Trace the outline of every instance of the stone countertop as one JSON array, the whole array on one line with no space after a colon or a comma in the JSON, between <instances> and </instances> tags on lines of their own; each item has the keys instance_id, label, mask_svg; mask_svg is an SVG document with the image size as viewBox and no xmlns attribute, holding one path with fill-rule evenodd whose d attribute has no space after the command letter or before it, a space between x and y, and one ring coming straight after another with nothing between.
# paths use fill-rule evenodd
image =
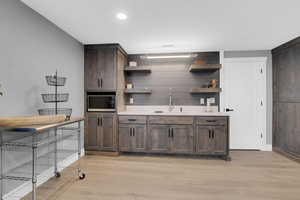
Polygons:
<instances>
[{"instance_id":1,"label":"stone countertop","mask_svg":"<svg viewBox=\"0 0 300 200\"><path fill-rule=\"evenodd\" d=\"M136 115L149 116L147 115L156 116L229 116L229 114L228 113L218 112L191 112L193 111L185 112L167 112L157 113L153 111L125 111L123 112L119 112L118 115Z\"/></svg>"}]
</instances>

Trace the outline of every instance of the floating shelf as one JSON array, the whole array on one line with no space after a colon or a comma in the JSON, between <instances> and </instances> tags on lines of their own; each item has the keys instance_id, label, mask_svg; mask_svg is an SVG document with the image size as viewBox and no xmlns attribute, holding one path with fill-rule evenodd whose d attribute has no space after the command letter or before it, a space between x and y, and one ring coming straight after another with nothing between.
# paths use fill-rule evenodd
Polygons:
<instances>
[{"instance_id":1,"label":"floating shelf","mask_svg":"<svg viewBox=\"0 0 300 200\"><path fill-rule=\"evenodd\" d=\"M142 89L136 88L132 88L134 89L125 89L124 92L126 94L151 94L152 92L152 90L150 89L146 89L140 88Z\"/></svg>"},{"instance_id":2,"label":"floating shelf","mask_svg":"<svg viewBox=\"0 0 300 200\"><path fill-rule=\"evenodd\" d=\"M150 73L151 71L150 67L145 66L133 67L127 67L129 66L125 67L124 71L129 72L139 72Z\"/></svg>"},{"instance_id":3,"label":"floating shelf","mask_svg":"<svg viewBox=\"0 0 300 200\"><path fill-rule=\"evenodd\" d=\"M220 88L192 88L190 91L190 93L194 94L203 93L219 93L223 90Z\"/></svg>"},{"instance_id":4,"label":"floating shelf","mask_svg":"<svg viewBox=\"0 0 300 200\"><path fill-rule=\"evenodd\" d=\"M209 71L215 71L219 70L222 66L221 64L192 64L189 69L190 72L194 72Z\"/></svg>"}]
</instances>

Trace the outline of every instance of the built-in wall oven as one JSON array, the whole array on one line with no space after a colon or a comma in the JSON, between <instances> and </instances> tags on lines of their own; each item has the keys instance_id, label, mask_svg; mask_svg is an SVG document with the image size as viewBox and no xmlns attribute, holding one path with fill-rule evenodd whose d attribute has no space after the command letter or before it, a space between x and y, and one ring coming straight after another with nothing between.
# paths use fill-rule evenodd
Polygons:
<instances>
[{"instance_id":1,"label":"built-in wall oven","mask_svg":"<svg viewBox=\"0 0 300 200\"><path fill-rule=\"evenodd\" d=\"M115 93L110 93L107 92L103 93L88 93L87 96L87 111L90 112L115 112L116 110L116 105L115 101L116 95Z\"/></svg>"}]
</instances>

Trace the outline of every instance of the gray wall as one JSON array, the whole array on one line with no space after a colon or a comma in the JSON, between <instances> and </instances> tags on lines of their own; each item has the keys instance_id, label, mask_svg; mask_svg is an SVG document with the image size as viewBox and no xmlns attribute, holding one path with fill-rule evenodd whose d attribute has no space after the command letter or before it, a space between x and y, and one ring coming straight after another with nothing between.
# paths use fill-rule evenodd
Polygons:
<instances>
[{"instance_id":1,"label":"gray wall","mask_svg":"<svg viewBox=\"0 0 300 200\"><path fill-rule=\"evenodd\" d=\"M17 0L1 0L0 3L0 63L0 83L2 87L0 90L4 92L4 96L0 98L0 116L9 116L18 115L37 114L37 109L45 107L40 94L46 92L53 92L53 88L48 87L45 80L45 75L53 74L57 68L60 74L68 77L66 86L60 90L70 92L70 97L69 101L65 106L69 106L73 108L74 116L83 116L83 109L84 105L83 98L84 91L83 46L77 41L68 35L53 24L35 12L24 4Z\"/></svg>"},{"instance_id":2,"label":"gray wall","mask_svg":"<svg viewBox=\"0 0 300 200\"><path fill-rule=\"evenodd\" d=\"M153 60L149 59L141 59L141 57L146 55L129 55L128 60L137 62L139 66L146 66L151 69L151 73L126 73L126 83L132 83L135 88L148 88L152 90L152 94L141 94L127 95L126 103L129 104L129 98L134 97L134 105L169 105L169 88L172 88L172 100L175 105L200 105L200 98L209 98L214 97L216 100L215 105L219 104L219 93L203 94L190 94L190 90L193 88L200 88L214 79L219 80L219 71L209 72L188 72L192 62L193 63L200 60L210 64L219 64L219 52L196 52L197 57L192 59L157 59Z\"/></svg>"},{"instance_id":3,"label":"gray wall","mask_svg":"<svg viewBox=\"0 0 300 200\"><path fill-rule=\"evenodd\" d=\"M73 116L83 116L84 100L84 46L56 26L24 4L17 0L0 0L0 83L2 86L0 89L4 94L0 99L0 116L13 116L37 114L37 109L47 106L43 102L40 94L46 92L53 92L53 88L48 87L45 80L45 75L53 74L57 68L60 75L67 76L67 85L61 91L70 92L70 97L69 102L62 106L73 108ZM18 152L9 151L5 153L5 170L12 168L16 165L27 162L31 157L30 151ZM5 193L23 183L21 182L8 182L5 186ZM45 150L41 150L41 153Z\"/></svg>"},{"instance_id":4,"label":"gray wall","mask_svg":"<svg viewBox=\"0 0 300 200\"><path fill-rule=\"evenodd\" d=\"M272 144L272 105L273 101L272 100L272 55L270 50L258 50L256 51L225 51L224 53L224 57L226 58L245 57L267 57L267 105L267 144Z\"/></svg>"}]
</instances>

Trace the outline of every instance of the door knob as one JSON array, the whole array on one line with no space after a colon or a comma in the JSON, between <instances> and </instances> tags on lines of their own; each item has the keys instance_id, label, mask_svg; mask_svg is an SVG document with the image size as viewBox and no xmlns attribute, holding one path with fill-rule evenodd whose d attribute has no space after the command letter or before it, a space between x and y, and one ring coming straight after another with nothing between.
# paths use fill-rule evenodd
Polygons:
<instances>
[{"instance_id":1,"label":"door knob","mask_svg":"<svg viewBox=\"0 0 300 200\"><path fill-rule=\"evenodd\" d=\"M226 108L225 111L228 112L234 111L234 109L232 109Z\"/></svg>"}]
</instances>

